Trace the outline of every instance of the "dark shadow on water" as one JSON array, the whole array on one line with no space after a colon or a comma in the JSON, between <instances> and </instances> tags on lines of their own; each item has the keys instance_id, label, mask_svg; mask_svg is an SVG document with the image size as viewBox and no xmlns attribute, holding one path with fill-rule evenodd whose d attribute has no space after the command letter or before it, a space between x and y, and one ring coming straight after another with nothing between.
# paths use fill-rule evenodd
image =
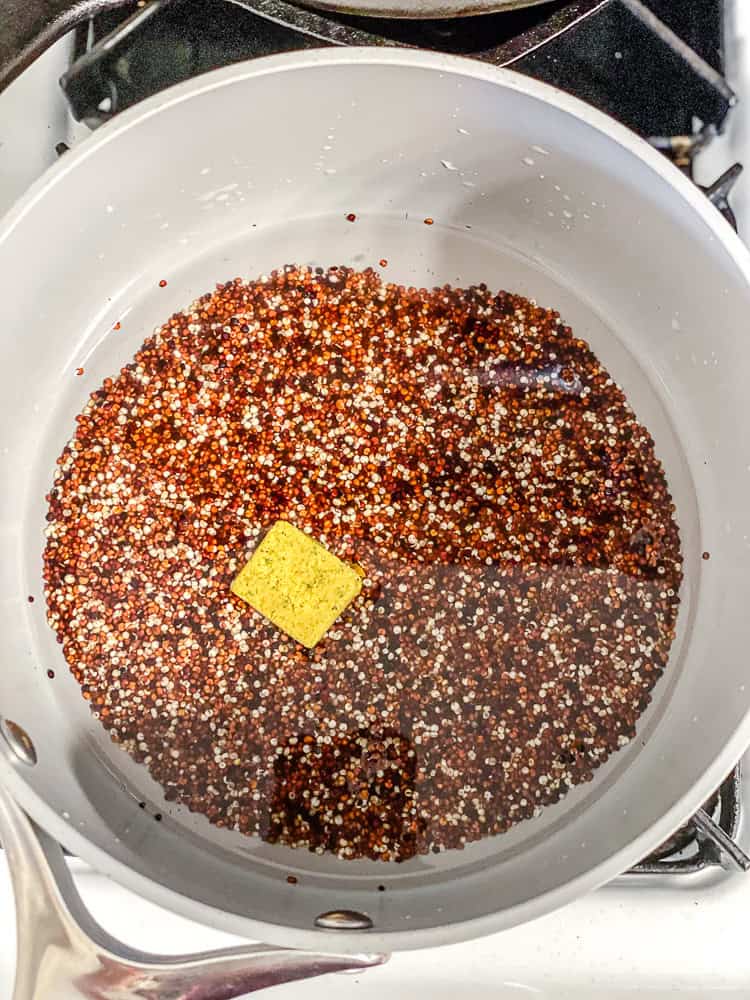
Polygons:
<instances>
[{"instance_id":1,"label":"dark shadow on water","mask_svg":"<svg viewBox=\"0 0 750 1000\"><path fill-rule=\"evenodd\" d=\"M375 733L363 728L340 736L332 736L325 742L308 734L291 737L281 749L274 766L275 786L267 827L260 832L269 843L306 844L311 850L322 849L346 856L402 861L415 856L426 822L417 815L416 797L417 757L409 738L392 730Z\"/></svg>"}]
</instances>

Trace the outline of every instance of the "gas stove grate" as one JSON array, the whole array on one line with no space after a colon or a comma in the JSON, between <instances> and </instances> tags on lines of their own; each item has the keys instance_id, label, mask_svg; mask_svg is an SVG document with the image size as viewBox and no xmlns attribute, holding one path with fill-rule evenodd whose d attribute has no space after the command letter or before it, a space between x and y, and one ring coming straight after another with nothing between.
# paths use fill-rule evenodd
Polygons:
<instances>
[{"instance_id":1,"label":"gas stove grate","mask_svg":"<svg viewBox=\"0 0 750 1000\"><path fill-rule=\"evenodd\" d=\"M741 811L741 770L738 764L718 790L697 814L653 853L628 871L626 875L674 875L691 874L713 867L719 866L728 870L750 871L750 858L737 846L736 839L740 827Z\"/></svg>"},{"instance_id":2,"label":"gas stove grate","mask_svg":"<svg viewBox=\"0 0 750 1000\"><path fill-rule=\"evenodd\" d=\"M235 61L290 50L327 45L413 46L464 55L527 74L570 92L619 119L642 136L690 136L704 126L720 130L735 99L723 76L723 0L693 0L687 5L667 0L562 0L527 9L445 20L400 20L368 18L312 11L283 0L151 0L142 5L98 15L78 29L76 61L62 81L76 118L94 126L141 99L179 81Z\"/></svg>"}]
</instances>

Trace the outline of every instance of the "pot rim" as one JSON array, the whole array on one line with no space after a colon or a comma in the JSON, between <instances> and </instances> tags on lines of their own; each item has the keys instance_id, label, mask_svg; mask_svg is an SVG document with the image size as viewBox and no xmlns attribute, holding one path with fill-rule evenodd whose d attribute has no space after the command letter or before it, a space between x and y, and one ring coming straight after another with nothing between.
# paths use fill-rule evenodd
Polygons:
<instances>
[{"instance_id":1,"label":"pot rim","mask_svg":"<svg viewBox=\"0 0 750 1000\"><path fill-rule=\"evenodd\" d=\"M181 915L232 934L296 948L352 953L415 949L446 944L483 936L540 916L609 881L647 855L687 821L719 785L750 743L750 716L749 712L696 784L653 825L605 861L577 877L529 901L465 921L424 929L393 931L368 930L339 933L313 928L302 929L256 920L210 906L136 872L88 840L77 828L58 814L23 780L23 766L0 754L0 776L18 802L45 831L94 868L151 901ZM553 87L509 70L497 68L463 57L410 49L355 48L351 47L286 53L237 63L185 81L126 110L66 154L31 186L0 222L0 245L5 241L46 194L89 157L147 119L202 94L251 79L323 66L388 65L433 71L483 81L545 103L582 121L639 159L674 190L688 208L698 215L716 242L728 252L750 289L750 251L695 184L644 140L606 114Z\"/></svg>"}]
</instances>

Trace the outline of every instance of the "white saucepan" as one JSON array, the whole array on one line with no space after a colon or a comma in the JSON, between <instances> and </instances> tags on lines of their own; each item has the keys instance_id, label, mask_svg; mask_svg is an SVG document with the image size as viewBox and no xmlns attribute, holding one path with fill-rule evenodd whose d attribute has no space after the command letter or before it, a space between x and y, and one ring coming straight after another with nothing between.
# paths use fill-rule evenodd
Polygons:
<instances>
[{"instance_id":1,"label":"white saucepan","mask_svg":"<svg viewBox=\"0 0 750 1000\"><path fill-rule=\"evenodd\" d=\"M419 52L339 49L285 55L232 66L190 81L125 112L65 157L31 189L0 226L0 636L0 706L8 742L0 756L0 777L24 811L58 842L131 889L166 907L237 934L297 948L351 952L424 947L489 933L531 919L610 879L656 847L706 800L750 742L750 613L750 258L734 232L694 184L639 138L593 109L540 83L470 61ZM203 818L170 808L144 770L118 750L90 714L45 621L40 589L45 497L57 457L91 388L126 363L152 328L219 281L238 274L253 276L290 262L365 266L388 258L388 278L415 285L478 283L510 289L557 309L614 374L654 438L676 503L686 565L679 624L670 663L633 741L596 772L595 779L503 836L396 865L345 861L277 847L212 827ZM165 814L159 825L137 805L144 800ZM349 923L318 919L329 912L351 911ZM86 367L87 379L70 378L77 366Z\"/></svg>"}]
</instances>

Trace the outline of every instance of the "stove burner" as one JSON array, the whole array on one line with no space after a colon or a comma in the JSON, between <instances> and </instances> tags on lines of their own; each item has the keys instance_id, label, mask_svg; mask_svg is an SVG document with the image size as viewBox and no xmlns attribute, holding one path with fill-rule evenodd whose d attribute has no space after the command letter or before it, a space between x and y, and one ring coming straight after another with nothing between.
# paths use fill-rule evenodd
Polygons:
<instances>
[{"instance_id":1,"label":"stove burner","mask_svg":"<svg viewBox=\"0 0 750 1000\"><path fill-rule=\"evenodd\" d=\"M62 81L76 118L94 126L148 95L194 75L244 58L322 45L413 46L464 55L531 75L572 93L616 117L644 137L694 134L696 121L719 131L735 99L723 76L722 0L698 0L676 5L667 0L634 0L565 0L521 10L445 20L393 20L308 11L285 0L181 0L152 0L123 20L123 10L104 13L78 30L77 60Z\"/></svg>"}]
</instances>

